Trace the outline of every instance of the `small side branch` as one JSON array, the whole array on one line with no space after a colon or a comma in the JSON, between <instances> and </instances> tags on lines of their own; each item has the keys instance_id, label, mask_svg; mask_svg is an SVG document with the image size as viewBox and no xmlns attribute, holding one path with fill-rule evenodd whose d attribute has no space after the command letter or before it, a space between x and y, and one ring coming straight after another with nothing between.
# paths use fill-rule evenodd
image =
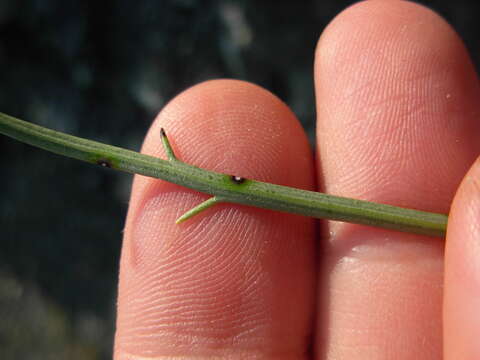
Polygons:
<instances>
[{"instance_id":1,"label":"small side branch","mask_svg":"<svg viewBox=\"0 0 480 360\"><path fill-rule=\"evenodd\" d=\"M167 136L165 131L164 128L161 128L160 130L160 134L163 146L165 150L167 157L169 161L176 161L178 160L175 155Z\"/></svg>"},{"instance_id":2,"label":"small side branch","mask_svg":"<svg viewBox=\"0 0 480 360\"><path fill-rule=\"evenodd\" d=\"M213 206L222 201L218 197L214 196L196 206L185 213L176 220L176 224L182 223L183 222L188 219Z\"/></svg>"}]
</instances>

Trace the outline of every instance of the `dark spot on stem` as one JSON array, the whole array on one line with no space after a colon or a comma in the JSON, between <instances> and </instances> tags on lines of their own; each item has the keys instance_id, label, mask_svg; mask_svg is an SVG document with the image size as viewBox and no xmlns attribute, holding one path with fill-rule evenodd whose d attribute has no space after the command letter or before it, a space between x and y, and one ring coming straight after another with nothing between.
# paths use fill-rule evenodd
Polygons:
<instances>
[{"instance_id":1,"label":"dark spot on stem","mask_svg":"<svg viewBox=\"0 0 480 360\"><path fill-rule=\"evenodd\" d=\"M107 159L98 159L96 162L96 164L101 166L103 167L110 168L112 167L111 162Z\"/></svg>"},{"instance_id":2,"label":"dark spot on stem","mask_svg":"<svg viewBox=\"0 0 480 360\"><path fill-rule=\"evenodd\" d=\"M161 137L166 137L166 133L163 127L162 129L161 127L160 132Z\"/></svg>"},{"instance_id":3,"label":"dark spot on stem","mask_svg":"<svg viewBox=\"0 0 480 360\"><path fill-rule=\"evenodd\" d=\"M230 178L233 183L237 184L241 184L245 182L246 180L245 178L238 176L232 175Z\"/></svg>"}]
</instances>

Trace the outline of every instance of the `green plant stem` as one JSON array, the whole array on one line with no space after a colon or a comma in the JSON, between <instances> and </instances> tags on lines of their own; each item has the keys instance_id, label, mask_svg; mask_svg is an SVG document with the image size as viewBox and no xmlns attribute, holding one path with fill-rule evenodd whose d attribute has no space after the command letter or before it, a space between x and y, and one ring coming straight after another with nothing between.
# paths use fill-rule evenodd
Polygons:
<instances>
[{"instance_id":1,"label":"green plant stem","mask_svg":"<svg viewBox=\"0 0 480 360\"><path fill-rule=\"evenodd\" d=\"M164 160L132 151L69 135L26 122L22 120L0 113L0 132L17 140L58 154L126 172L139 174L161 179L215 196L180 217L176 222L181 222L221 201L235 203L307 216L368 225L401 231L440 237L445 237L447 215L426 212L342 197L267 183L209 171L184 163L176 158L165 134L162 128L161 137L169 160Z\"/></svg>"}]
</instances>

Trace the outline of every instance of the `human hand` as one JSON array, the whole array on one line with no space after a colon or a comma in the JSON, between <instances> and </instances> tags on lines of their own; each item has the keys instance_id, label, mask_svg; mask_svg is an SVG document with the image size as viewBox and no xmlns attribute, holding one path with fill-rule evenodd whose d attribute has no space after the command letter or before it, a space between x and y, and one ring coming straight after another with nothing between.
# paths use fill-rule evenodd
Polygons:
<instances>
[{"instance_id":1,"label":"human hand","mask_svg":"<svg viewBox=\"0 0 480 360\"><path fill-rule=\"evenodd\" d=\"M317 359L441 359L480 359L480 301L480 161L469 170L453 201L445 252L442 240L344 223L322 222L317 232L314 219L231 204L219 205L177 226L174 219L207 197L161 180L135 176L122 251L115 359L206 358ZM186 90L165 107L150 129L141 152L164 157L158 128L166 128L179 159L199 167L304 189L318 189L330 193L447 214L460 181L480 151L480 93L477 77L464 47L452 29L435 14L415 4L397 1L371 1L357 4L340 14L328 27L319 41L315 62L317 109L317 167L313 161L306 136L291 111L270 93L244 82L225 80L207 82Z\"/></svg>"}]
</instances>

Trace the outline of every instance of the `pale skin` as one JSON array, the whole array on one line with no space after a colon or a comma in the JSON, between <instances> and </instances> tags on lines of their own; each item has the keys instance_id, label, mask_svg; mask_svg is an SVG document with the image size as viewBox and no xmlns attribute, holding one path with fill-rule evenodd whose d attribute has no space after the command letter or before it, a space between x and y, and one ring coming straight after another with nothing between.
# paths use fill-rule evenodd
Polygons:
<instances>
[{"instance_id":1,"label":"pale skin","mask_svg":"<svg viewBox=\"0 0 480 360\"><path fill-rule=\"evenodd\" d=\"M315 57L315 86L317 106L317 153L314 158L301 125L287 106L265 90L251 84L230 80L213 81L194 86L173 99L159 114L146 137L142 152L166 158L158 132L165 127L178 157L188 163L210 170L301 188L440 213L450 213L446 240L335 222L317 222L309 218L231 204L220 204L176 226L176 218L208 196L160 180L135 176L121 257L115 359L399 359L480 359L480 161L474 161L480 153L480 89L475 71L460 39L442 18L421 6L406 2L373 0L354 5L335 18L320 37Z\"/></svg>"}]
</instances>

